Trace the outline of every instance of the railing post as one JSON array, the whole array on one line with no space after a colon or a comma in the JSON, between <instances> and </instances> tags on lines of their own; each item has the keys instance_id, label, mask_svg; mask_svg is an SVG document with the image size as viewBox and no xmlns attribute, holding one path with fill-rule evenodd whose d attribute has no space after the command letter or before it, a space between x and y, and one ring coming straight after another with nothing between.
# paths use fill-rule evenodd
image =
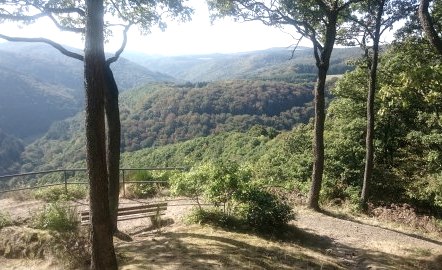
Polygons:
<instances>
[{"instance_id":1,"label":"railing post","mask_svg":"<svg viewBox=\"0 0 442 270\"><path fill-rule=\"evenodd\" d=\"M67 171L65 170L63 171L64 179L65 192L66 196L68 194L67 181Z\"/></svg>"}]
</instances>

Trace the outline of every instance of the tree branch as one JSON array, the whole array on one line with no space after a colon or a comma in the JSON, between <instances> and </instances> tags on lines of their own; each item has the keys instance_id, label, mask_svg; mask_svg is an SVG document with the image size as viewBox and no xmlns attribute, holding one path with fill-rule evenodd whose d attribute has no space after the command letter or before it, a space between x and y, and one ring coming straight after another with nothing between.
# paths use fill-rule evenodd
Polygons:
<instances>
[{"instance_id":1,"label":"tree branch","mask_svg":"<svg viewBox=\"0 0 442 270\"><path fill-rule=\"evenodd\" d=\"M79 16L84 17L86 16L85 11L79 8L74 7L66 8L56 8L44 7L44 9L47 13L48 12L56 14L77 13Z\"/></svg>"},{"instance_id":2,"label":"tree branch","mask_svg":"<svg viewBox=\"0 0 442 270\"><path fill-rule=\"evenodd\" d=\"M114 56L106 60L106 64L109 65L117 61L121 55L125 48L127 43L127 33L130 28L133 25L131 24L130 24L126 26L125 27L123 31L123 41L120 48L117 50Z\"/></svg>"},{"instance_id":3,"label":"tree branch","mask_svg":"<svg viewBox=\"0 0 442 270\"><path fill-rule=\"evenodd\" d=\"M85 32L85 28L71 27L61 25L56 19L57 18L54 18L52 14L48 14L47 17L51 19L54 24L59 30L64 31L78 33L83 33Z\"/></svg>"},{"instance_id":4,"label":"tree branch","mask_svg":"<svg viewBox=\"0 0 442 270\"><path fill-rule=\"evenodd\" d=\"M1 34L0 33L0 38L13 42L26 42L43 43L47 44L58 50L61 53L69 57L82 61L84 61L84 57L81 55L77 53L70 51L65 48L60 44L48 39L44 38L34 38L16 37L12 37Z\"/></svg>"},{"instance_id":5,"label":"tree branch","mask_svg":"<svg viewBox=\"0 0 442 270\"><path fill-rule=\"evenodd\" d=\"M8 20L13 21L24 21L29 22L34 21L40 18L47 16L47 14L43 12L33 15L22 15L4 14L0 14L0 19Z\"/></svg>"}]
</instances>

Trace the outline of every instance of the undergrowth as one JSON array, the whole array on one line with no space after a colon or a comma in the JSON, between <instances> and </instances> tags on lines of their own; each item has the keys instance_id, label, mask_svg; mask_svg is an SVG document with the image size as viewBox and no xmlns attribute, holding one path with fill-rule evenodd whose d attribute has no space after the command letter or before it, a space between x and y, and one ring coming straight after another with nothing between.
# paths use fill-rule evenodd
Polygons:
<instances>
[{"instance_id":1,"label":"undergrowth","mask_svg":"<svg viewBox=\"0 0 442 270\"><path fill-rule=\"evenodd\" d=\"M13 223L9 215L4 213L0 212L0 229L4 227L12 225Z\"/></svg>"},{"instance_id":2,"label":"undergrowth","mask_svg":"<svg viewBox=\"0 0 442 270\"><path fill-rule=\"evenodd\" d=\"M67 202L63 201L53 202L46 205L42 211L35 213L31 220L31 226L35 228L63 232L74 231L79 227L79 222L76 210L70 206Z\"/></svg>"},{"instance_id":3,"label":"undergrowth","mask_svg":"<svg viewBox=\"0 0 442 270\"><path fill-rule=\"evenodd\" d=\"M65 186L56 186L43 188L36 190L33 194L36 199L42 200L46 202L53 202L71 200L77 200L86 198L87 194L87 187L79 185L69 185L66 193Z\"/></svg>"}]
</instances>

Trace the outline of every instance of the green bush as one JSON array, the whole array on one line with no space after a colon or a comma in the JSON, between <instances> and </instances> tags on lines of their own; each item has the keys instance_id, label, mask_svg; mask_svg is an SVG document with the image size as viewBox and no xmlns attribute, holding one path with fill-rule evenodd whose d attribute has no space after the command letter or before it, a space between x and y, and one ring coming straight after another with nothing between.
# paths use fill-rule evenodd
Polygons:
<instances>
[{"instance_id":1,"label":"green bush","mask_svg":"<svg viewBox=\"0 0 442 270\"><path fill-rule=\"evenodd\" d=\"M61 186L55 186L43 188L39 189L33 193L34 197L41 200L48 202L53 202L71 200L75 200L82 199L86 198L87 194L87 187L82 185L69 185L66 193L65 187L60 185Z\"/></svg>"},{"instance_id":2,"label":"green bush","mask_svg":"<svg viewBox=\"0 0 442 270\"><path fill-rule=\"evenodd\" d=\"M4 227L6 227L12 225L13 223L9 215L5 214L0 212L0 229Z\"/></svg>"},{"instance_id":3,"label":"green bush","mask_svg":"<svg viewBox=\"0 0 442 270\"><path fill-rule=\"evenodd\" d=\"M176 174L171 180L171 191L172 195L179 196L185 196L194 199L197 203L201 210L201 200L207 187L208 182L211 176L212 166L209 162L198 167L193 167L189 172L180 174Z\"/></svg>"},{"instance_id":4,"label":"green bush","mask_svg":"<svg viewBox=\"0 0 442 270\"><path fill-rule=\"evenodd\" d=\"M130 198L148 198L153 197L159 193L161 189L167 186L167 183L132 183L126 187L126 196ZM149 171L140 171L130 175L128 181L140 182L143 181L168 181L171 174L166 172L160 173L153 173Z\"/></svg>"},{"instance_id":5,"label":"green bush","mask_svg":"<svg viewBox=\"0 0 442 270\"><path fill-rule=\"evenodd\" d=\"M272 232L281 228L294 218L294 215L291 207L286 203L277 198L276 196L256 187L251 187L240 194L238 199L241 203L239 214L249 226L260 232Z\"/></svg>"},{"instance_id":6,"label":"green bush","mask_svg":"<svg viewBox=\"0 0 442 270\"><path fill-rule=\"evenodd\" d=\"M226 213L215 208L207 209L195 208L186 218L186 222L193 224L207 224L224 228L233 229L239 228L243 226L243 221L234 216L226 214Z\"/></svg>"},{"instance_id":7,"label":"green bush","mask_svg":"<svg viewBox=\"0 0 442 270\"><path fill-rule=\"evenodd\" d=\"M78 228L79 222L76 210L67 203L62 201L49 203L41 212L35 214L32 219L32 226L39 229L44 229L57 231L62 232L70 231L74 231Z\"/></svg>"}]
</instances>

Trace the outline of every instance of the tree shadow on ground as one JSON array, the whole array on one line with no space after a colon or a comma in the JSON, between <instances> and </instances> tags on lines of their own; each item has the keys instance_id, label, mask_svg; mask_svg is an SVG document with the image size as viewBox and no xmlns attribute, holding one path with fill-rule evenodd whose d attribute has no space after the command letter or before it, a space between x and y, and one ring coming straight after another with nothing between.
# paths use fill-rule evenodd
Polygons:
<instances>
[{"instance_id":1,"label":"tree shadow on ground","mask_svg":"<svg viewBox=\"0 0 442 270\"><path fill-rule=\"evenodd\" d=\"M442 261L442 256L432 259L403 257L373 250L359 249L335 243L332 239L301 230L289 225L288 231L278 237L260 237L256 235L229 231L205 226L184 227L179 231L173 231L156 234L152 232L137 236L133 243L124 243L117 245L117 250L120 255L120 269L164 269L395 269L399 270L418 269L440 269Z\"/></svg>"},{"instance_id":2,"label":"tree shadow on ground","mask_svg":"<svg viewBox=\"0 0 442 270\"><path fill-rule=\"evenodd\" d=\"M378 225L365 223L361 221L346 215L337 214L326 210L321 210L320 213L330 217L339 219L349 221L366 226L368 226L385 230L393 232L410 237L428 242L439 245L442 245L442 242L437 240L413 233L409 233L393 229ZM442 266L439 268L442 269Z\"/></svg>"}]
</instances>

